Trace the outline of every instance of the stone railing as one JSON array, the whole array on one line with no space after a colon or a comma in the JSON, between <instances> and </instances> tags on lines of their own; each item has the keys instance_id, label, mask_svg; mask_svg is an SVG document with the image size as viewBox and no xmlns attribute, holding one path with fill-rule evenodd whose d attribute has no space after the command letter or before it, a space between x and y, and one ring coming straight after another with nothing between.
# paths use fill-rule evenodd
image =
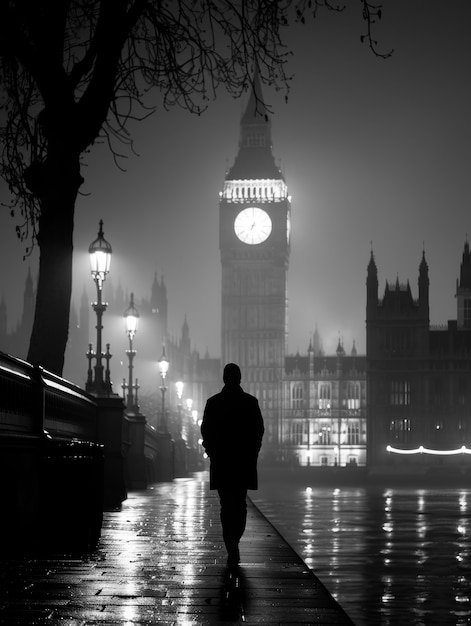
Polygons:
<instances>
[{"instance_id":1,"label":"stone railing","mask_svg":"<svg viewBox=\"0 0 471 626\"><path fill-rule=\"evenodd\" d=\"M0 469L2 477L2 496L7 504L0 520L0 540L2 549L40 548L85 549L96 542L100 536L103 511L107 493L119 493L122 501L123 487L115 489L115 476L111 483L104 480L105 469L109 461L105 450L109 434L101 421L102 410L99 401L71 383L43 369L0 352Z\"/></svg>"}]
</instances>

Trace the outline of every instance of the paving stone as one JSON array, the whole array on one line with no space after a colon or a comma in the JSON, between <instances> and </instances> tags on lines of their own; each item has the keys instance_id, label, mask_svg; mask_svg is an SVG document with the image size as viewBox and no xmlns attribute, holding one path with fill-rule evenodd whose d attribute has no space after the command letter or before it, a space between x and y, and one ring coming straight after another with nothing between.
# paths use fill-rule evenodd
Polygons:
<instances>
[{"instance_id":1,"label":"paving stone","mask_svg":"<svg viewBox=\"0 0 471 626\"><path fill-rule=\"evenodd\" d=\"M286 626L302 624L352 624L350 620L323 585L254 505L249 501L247 530L241 543L241 567L235 572L228 571L219 520L219 503L215 493L209 491L206 472L188 478L152 485L148 490L130 492L120 511L105 512L101 540L93 553L78 555L26 555L3 558L0 574L0 624L18 624L39 625L64 624L68 626L160 624L180 626L227 624L267 624L271 626Z\"/></svg>"}]
</instances>

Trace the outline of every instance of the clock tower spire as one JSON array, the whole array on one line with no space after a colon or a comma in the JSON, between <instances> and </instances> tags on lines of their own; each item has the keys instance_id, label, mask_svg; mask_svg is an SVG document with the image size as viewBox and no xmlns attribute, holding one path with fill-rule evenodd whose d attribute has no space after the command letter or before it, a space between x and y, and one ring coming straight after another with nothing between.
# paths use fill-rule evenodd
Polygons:
<instances>
[{"instance_id":1,"label":"clock tower spire","mask_svg":"<svg viewBox=\"0 0 471 626\"><path fill-rule=\"evenodd\" d=\"M240 366L243 378L242 382L247 391L257 396L265 419L267 444L275 451L278 447L282 402L282 386L287 334L287 273L289 257L290 200L284 178L274 159L271 138L271 123L264 105L259 75L255 71L248 103L241 119L239 147L234 163L226 175L219 205L220 221L220 249L222 269L222 363L235 362Z\"/></svg>"}]
</instances>

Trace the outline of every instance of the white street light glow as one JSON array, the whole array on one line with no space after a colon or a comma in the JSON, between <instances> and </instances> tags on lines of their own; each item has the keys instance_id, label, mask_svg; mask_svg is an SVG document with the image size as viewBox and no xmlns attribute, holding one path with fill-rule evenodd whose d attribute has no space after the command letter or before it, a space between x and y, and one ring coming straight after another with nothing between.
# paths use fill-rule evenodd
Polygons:
<instances>
[{"instance_id":1,"label":"white street light glow","mask_svg":"<svg viewBox=\"0 0 471 626\"><path fill-rule=\"evenodd\" d=\"M460 448L449 450L436 450L427 448L423 446L419 446L418 448L406 450L392 447L389 444L386 448L387 451L392 453L405 455L424 454L446 456L461 454L471 454L471 448L468 448L464 445Z\"/></svg>"}]
</instances>

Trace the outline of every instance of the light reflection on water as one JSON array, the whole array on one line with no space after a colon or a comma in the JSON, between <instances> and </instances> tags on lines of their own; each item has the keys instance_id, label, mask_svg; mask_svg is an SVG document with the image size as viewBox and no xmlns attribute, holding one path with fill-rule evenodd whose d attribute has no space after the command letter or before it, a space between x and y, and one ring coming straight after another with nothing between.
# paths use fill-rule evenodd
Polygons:
<instances>
[{"instance_id":1,"label":"light reflection on water","mask_svg":"<svg viewBox=\"0 0 471 626\"><path fill-rule=\"evenodd\" d=\"M471 538L469 505L471 501L471 490L457 489L356 488L350 487L340 489L299 486L288 481L285 485L264 481L257 492L250 492L250 496L322 581L358 626L403 624L418 625L454 625L471 624Z\"/></svg>"}]
</instances>

